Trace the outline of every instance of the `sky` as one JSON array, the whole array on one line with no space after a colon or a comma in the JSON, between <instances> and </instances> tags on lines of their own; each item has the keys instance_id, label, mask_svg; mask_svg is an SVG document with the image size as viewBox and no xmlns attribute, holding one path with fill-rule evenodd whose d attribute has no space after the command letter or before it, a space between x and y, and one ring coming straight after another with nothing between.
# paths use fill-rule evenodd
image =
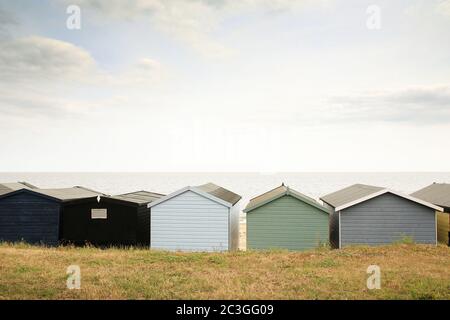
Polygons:
<instances>
[{"instance_id":1,"label":"sky","mask_svg":"<svg viewBox=\"0 0 450 320\"><path fill-rule=\"evenodd\" d=\"M0 0L0 171L52 171L249 172L450 171L450 0L297 0L52 0Z\"/></svg>"}]
</instances>

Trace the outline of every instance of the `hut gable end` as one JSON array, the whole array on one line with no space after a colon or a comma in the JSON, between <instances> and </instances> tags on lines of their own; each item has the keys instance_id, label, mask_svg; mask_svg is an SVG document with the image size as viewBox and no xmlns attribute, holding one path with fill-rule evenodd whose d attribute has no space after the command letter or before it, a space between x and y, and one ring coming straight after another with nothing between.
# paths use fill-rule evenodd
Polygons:
<instances>
[{"instance_id":1,"label":"hut gable end","mask_svg":"<svg viewBox=\"0 0 450 320\"><path fill-rule=\"evenodd\" d=\"M367 244L374 245L388 244L400 240L405 237L409 237L418 243L436 244L436 223L434 211L433 209L392 193L385 193L378 196L348 207L339 212L340 218L340 246Z\"/></svg>"},{"instance_id":2,"label":"hut gable end","mask_svg":"<svg viewBox=\"0 0 450 320\"><path fill-rule=\"evenodd\" d=\"M229 225L230 219L228 207L221 204L191 190L185 190L185 191L151 208L151 247L157 249L174 250L197 251L221 251L229 249Z\"/></svg>"},{"instance_id":3,"label":"hut gable end","mask_svg":"<svg viewBox=\"0 0 450 320\"><path fill-rule=\"evenodd\" d=\"M25 189L23 189L0 196L0 239L4 241L14 242L19 241L24 241L30 243L40 243L48 245L58 245L59 239L60 203L53 199L33 192Z\"/></svg>"},{"instance_id":4,"label":"hut gable end","mask_svg":"<svg viewBox=\"0 0 450 320\"><path fill-rule=\"evenodd\" d=\"M322 206L313 199L283 185L251 200L245 211L247 214L247 247L251 249L259 249L282 248L292 250L302 250L315 248L328 242L328 231L329 211Z\"/></svg>"}]
</instances>

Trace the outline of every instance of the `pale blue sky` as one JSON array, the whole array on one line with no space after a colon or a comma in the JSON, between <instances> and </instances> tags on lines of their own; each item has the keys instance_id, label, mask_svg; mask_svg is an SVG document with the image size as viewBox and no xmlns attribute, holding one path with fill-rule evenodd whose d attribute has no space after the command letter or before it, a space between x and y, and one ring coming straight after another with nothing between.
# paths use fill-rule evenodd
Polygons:
<instances>
[{"instance_id":1,"label":"pale blue sky","mask_svg":"<svg viewBox=\"0 0 450 320\"><path fill-rule=\"evenodd\" d=\"M450 171L447 149L450 127L450 0L381 1L307 0L292 1L246 0L237 2L230 0L156 0L108 1L96 0L12 1L0 0L0 124L3 137L0 171ZM66 29L66 7L76 3L81 9L81 30ZM381 11L380 30L369 30L366 25L368 5L376 5Z\"/></svg>"}]
</instances>

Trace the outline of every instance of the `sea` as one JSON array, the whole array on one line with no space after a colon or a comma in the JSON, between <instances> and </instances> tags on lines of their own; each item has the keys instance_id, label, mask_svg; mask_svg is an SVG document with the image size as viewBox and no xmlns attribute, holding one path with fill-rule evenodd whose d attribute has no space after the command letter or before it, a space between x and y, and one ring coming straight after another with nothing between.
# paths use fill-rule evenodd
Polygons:
<instances>
[{"instance_id":1,"label":"sea","mask_svg":"<svg viewBox=\"0 0 450 320\"><path fill-rule=\"evenodd\" d=\"M290 172L276 173L272 172L260 173L229 173L225 172L219 173L192 172L186 173L116 172L23 172L2 172L0 176L0 182L10 182L25 181L42 188L61 188L75 186L84 186L108 194L113 195L142 190L152 191L159 193L168 194L186 186L194 186L206 183L212 182L241 195L242 199L240 205L243 210L249 199L276 187L283 183L296 190L316 199L327 194L356 183L367 184L389 188L405 193L411 193L434 182L445 182L450 183L450 172L324 172ZM242 213L240 222L245 222L245 217Z\"/></svg>"}]
</instances>

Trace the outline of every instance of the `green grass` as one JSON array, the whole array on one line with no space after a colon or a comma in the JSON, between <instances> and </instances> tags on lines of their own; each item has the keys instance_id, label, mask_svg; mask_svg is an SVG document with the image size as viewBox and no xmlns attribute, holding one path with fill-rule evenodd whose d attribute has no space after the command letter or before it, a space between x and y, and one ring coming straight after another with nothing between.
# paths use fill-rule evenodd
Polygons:
<instances>
[{"instance_id":1,"label":"green grass","mask_svg":"<svg viewBox=\"0 0 450 320\"><path fill-rule=\"evenodd\" d=\"M50 248L23 244L0 244L0 299L450 299L450 248L441 245L437 246L418 245L403 241L390 246L374 247L352 247L340 250L332 250L325 248L303 252L292 252L281 250L216 253L185 253L156 251L134 248L112 248L108 249L64 247ZM79 265L81 269L81 290L66 289L66 270L69 265ZM367 290L367 267L374 264L381 267L381 290Z\"/></svg>"}]
</instances>

